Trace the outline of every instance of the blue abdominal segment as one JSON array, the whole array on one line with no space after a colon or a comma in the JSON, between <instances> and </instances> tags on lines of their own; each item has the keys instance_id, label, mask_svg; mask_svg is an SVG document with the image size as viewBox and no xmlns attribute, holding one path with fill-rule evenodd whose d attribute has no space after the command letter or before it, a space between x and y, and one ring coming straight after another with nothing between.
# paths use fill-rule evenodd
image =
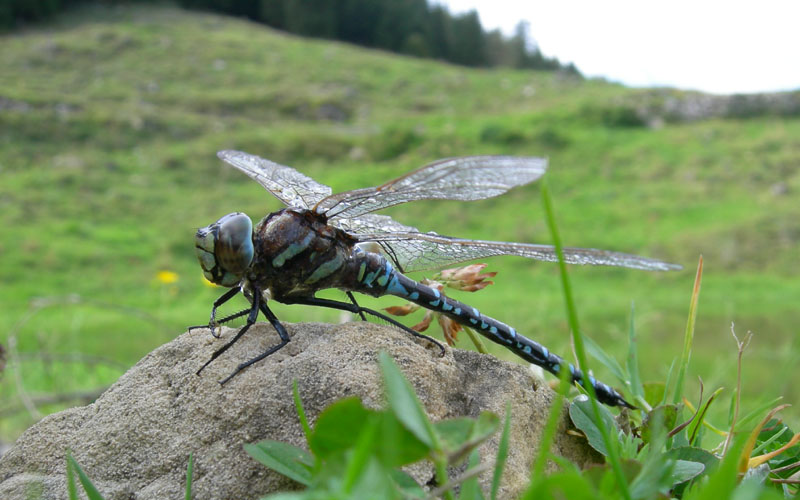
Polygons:
<instances>
[{"instance_id":1,"label":"blue abdominal segment","mask_svg":"<svg viewBox=\"0 0 800 500\"><path fill-rule=\"evenodd\" d=\"M473 328L488 339L509 349L522 358L556 375L561 371L562 366L568 367L573 381L583 385L592 384L599 400L607 404L630 406L619 393L609 386L598 381L591 376L585 377L576 367L549 351L546 347L517 333L515 329L495 319L482 314L479 310L442 294L436 289L417 282L396 271L386 260L379 266L373 265L369 272L360 270L360 274L367 273L359 282L373 293L388 294L406 299L428 309L442 313L463 326Z\"/></svg>"},{"instance_id":2,"label":"blue abdominal segment","mask_svg":"<svg viewBox=\"0 0 800 500\"><path fill-rule=\"evenodd\" d=\"M357 249L353 255L358 261L358 278L355 289L374 296L393 295L410 301L427 309L441 313L463 326L472 328L490 340L507 348L523 359L557 375L563 367L567 367L571 375L572 381L582 385L591 384L600 401L610 405L627 406L631 407L617 391L591 377L585 377L581 371L540 344L517 333L515 329L508 325L481 313L478 309L462 303L443 294L438 290L415 281L398 272L387 260L377 254L365 252Z\"/></svg>"}]
</instances>

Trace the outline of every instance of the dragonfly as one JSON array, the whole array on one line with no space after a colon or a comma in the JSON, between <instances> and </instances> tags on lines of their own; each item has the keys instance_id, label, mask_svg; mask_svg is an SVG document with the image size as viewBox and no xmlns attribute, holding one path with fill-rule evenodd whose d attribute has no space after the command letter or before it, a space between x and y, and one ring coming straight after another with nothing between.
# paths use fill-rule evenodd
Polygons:
<instances>
[{"instance_id":1,"label":"dragonfly","mask_svg":"<svg viewBox=\"0 0 800 500\"><path fill-rule=\"evenodd\" d=\"M436 344L444 355L442 344L409 328L382 313L359 305L352 291L376 297L393 295L437 312L503 346L525 360L557 375L567 369L573 383L592 386L599 401L611 406L634 408L617 390L587 374L537 342L520 334L512 327L405 275L409 272L441 268L454 263L500 255L520 256L542 261L558 262L556 250L550 245L463 239L419 230L373 212L402 203L434 199L468 201L491 198L539 179L547 170L547 159L534 157L472 156L439 160L383 184L339 193L294 169L245 152L225 149L217 154L220 159L256 181L287 207L267 215L254 226L248 215L236 211L197 231L195 238L196 254L206 279L229 289L213 303L209 324L193 328L209 328L216 338L218 326L246 315L246 324L197 371L198 375L244 335L262 313L276 330L281 342L241 364L220 383L225 384L238 373L281 349L291 340L285 328L268 306L268 301L326 307L380 319ZM670 271L681 267L651 258L604 250L581 248L563 248L564 260L570 264L609 265L651 271ZM217 309L240 292L251 303L248 309L217 319ZM345 292L350 302L315 297L316 292L334 287Z\"/></svg>"}]
</instances>

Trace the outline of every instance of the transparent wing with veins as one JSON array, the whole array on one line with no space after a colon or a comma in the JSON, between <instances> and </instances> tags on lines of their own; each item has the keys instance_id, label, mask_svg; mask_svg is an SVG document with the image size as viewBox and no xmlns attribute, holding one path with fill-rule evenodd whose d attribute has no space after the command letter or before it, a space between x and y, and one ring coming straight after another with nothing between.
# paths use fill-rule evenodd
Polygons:
<instances>
[{"instance_id":1,"label":"transparent wing with veins","mask_svg":"<svg viewBox=\"0 0 800 500\"><path fill-rule=\"evenodd\" d=\"M429 233L422 233L410 228L413 231L399 231L367 233L362 232L356 236L360 242L376 242L392 260L405 272L442 268L449 265L470 260L502 255L520 256L542 261L557 262L555 247L548 245L463 239ZM679 270L681 266L635 255L596 249L567 247L563 249L565 261L570 264L616 266L651 271Z\"/></svg>"},{"instance_id":2,"label":"transparent wing with veins","mask_svg":"<svg viewBox=\"0 0 800 500\"><path fill-rule=\"evenodd\" d=\"M438 268L465 261L500 255L514 255L545 261L557 261L554 247L545 245L460 239L431 233L421 233L416 228L404 225L385 215L377 215L370 212L405 202L424 199L478 200L500 195L513 187L534 181L544 174L547 163L545 159L490 156L456 158L435 162L380 186L349 191L333 195L331 189L289 167L240 151L227 150L217 153L220 158L258 182L277 198L290 207L312 208L329 216L331 224L352 234L361 242L378 244L388 256L406 272ZM566 262L574 264L607 265L646 270L663 270L680 269L677 265L634 255L595 249L564 248Z\"/></svg>"},{"instance_id":3,"label":"transparent wing with veins","mask_svg":"<svg viewBox=\"0 0 800 500\"><path fill-rule=\"evenodd\" d=\"M379 186L348 191L329 196L318 202L313 209L319 213L325 213L330 219L343 218L353 219L367 213L410 201L429 199L442 199L468 201L490 198L504 193L515 186L520 186L536 180L546 172L547 160L543 158L495 156L474 156L441 160L425 166Z\"/></svg>"},{"instance_id":4,"label":"transparent wing with veins","mask_svg":"<svg viewBox=\"0 0 800 500\"><path fill-rule=\"evenodd\" d=\"M331 188L318 182L290 167L284 166L251 154L233 150L218 151L217 156L222 160L241 171L260 184L281 201L288 206L309 209L325 198L330 196L332 192Z\"/></svg>"}]
</instances>

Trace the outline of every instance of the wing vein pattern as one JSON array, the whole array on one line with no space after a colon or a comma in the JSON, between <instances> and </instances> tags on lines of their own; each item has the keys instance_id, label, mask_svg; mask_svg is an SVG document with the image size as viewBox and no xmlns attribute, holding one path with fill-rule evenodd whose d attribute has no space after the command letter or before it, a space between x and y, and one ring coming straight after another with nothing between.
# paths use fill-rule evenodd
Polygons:
<instances>
[{"instance_id":1,"label":"wing vein pattern","mask_svg":"<svg viewBox=\"0 0 800 500\"><path fill-rule=\"evenodd\" d=\"M558 261L554 247L547 245L462 239L432 233L423 233L413 227L402 224L385 215L376 215L371 212L409 201L428 199L442 199L468 201L490 198L504 193L512 188L535 181L546 172L547 159L532 157L482 156L452 158L434 162L379 186L359 189L333 194L331 188L314 180L292 168L241 151L225 150L218 153L219 158L249 176L289 207L312 209L328 216L330 224L356 236L361 243L376 243L405 272L434 269L470 260L502 255L511 255L552 262ZM679 269L680 266L640 256L603 250L582 248L564 248L565 260L571 264L617 266L651 271Z\"/></svg>"},{"instance_id":2,"label":"wing vein pattern","mask_svg":"<svg viewBox=\"0 0 800 500\"><path fill-rule=\"evenodd\" d=\"M500 156L476 156L440 160L379 186L359 189L338 193L321 200L314 209L320 213L326 213L330 219L340 218L351 218L402 203L425 199L441 199L467 201L490 198L504 193L514 187L530 183L543 175L547 167L547 159L531 157L527 158Z\"/></svg>"},{"instance_id":3,"label":"wing vein pattern","mask_svg":"<svg viewBox=\"0 0 800 500\"><path fill-rule=\"evenodd\" d=\"M304 208L308 209L315 205L321 200L331 195L331 188L318 182L290 167L278 164L260 157L239 151L229 150L224 150L217 153L218 157L230 165L241 171L260 184L281 201L289 207Z\"/></svg>"},{"instance_id":4,"label":"wing vein pattern","mask_svg":"<svg viewBox=\"0 0 800 500\"><path fill-rule=\"evenodd\" d=\"M556 248L550 245L463 239L431 233L411 232L398 232L357 234L359 241L379 243L382 247L390 247L393 258L406 272L439 268L448 265L470 260L502 255L520 256L541 261L557 262ZM569 248L563 248L565 261L570 264L587 265L605 265L652 271L680 270L680 266L663 262L659 260L624 253L588 248Z\"/></svg>"}]
</instances>

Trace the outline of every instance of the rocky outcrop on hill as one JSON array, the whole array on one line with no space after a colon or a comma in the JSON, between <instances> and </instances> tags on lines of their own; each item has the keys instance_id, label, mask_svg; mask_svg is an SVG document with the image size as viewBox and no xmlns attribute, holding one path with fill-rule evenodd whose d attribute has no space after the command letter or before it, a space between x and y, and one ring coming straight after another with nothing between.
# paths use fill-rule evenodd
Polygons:
<instances>
[{"instance_id":1,"label":"rocky outcrop on hill","mask_svg":"<svg viewBox=\"0 0 800 500\"><path fill-rule=\"evenodd\" d=\"M722 119L749 118L763 116L776 116L781 117L800 116L800 91L750 94L715 95L698 92L664 88L633 91L599 108L590 108L585 110L585 114L595 116L608 126L645 126L656 128L666 123L685 123L717 118Z\"/></svg>"}]
</instances>

